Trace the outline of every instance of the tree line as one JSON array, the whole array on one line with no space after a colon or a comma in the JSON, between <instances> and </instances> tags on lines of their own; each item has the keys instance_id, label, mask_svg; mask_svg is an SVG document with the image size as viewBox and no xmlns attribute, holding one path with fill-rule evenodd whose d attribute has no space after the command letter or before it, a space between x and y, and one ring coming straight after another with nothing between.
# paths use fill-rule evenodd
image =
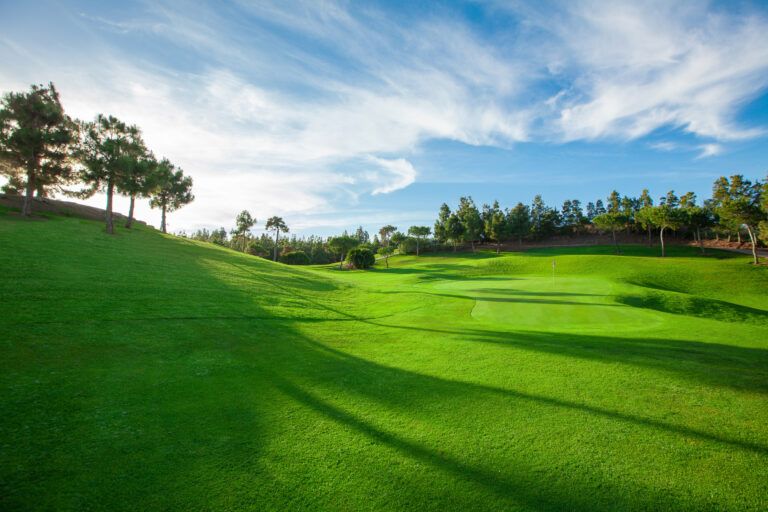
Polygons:
<instances>
[{"instance_id":1,"label":"tree line","mask_svg":"<svg viewBox=\"0 0 768 512\"><path fill-rule=\"evenodd\" d=\"M617 253L620 252L616 236L621 231L647 233L650 247L654 230L658 233L663 257L666 232L684 230L699 243L702 253L705 253L703 237L727 237L729 241L736 235L740 243L742 232L746 232L751 243L754 263L758 263L756 249L760 240L768 242L768 177L764 182L747 180L741 173L728 177L720 177L714 182L712 197L697 205L696 193L690 192L678 197L672 189L655 204L646 188L639 197L622 196L614 189L604 203L601 199L589 202L584 210L579 200L566 200L560 209L547 206L540 195L535 196L531 206L518 202L513 208L501 209L498 202L478 208L471 197L461 197L455 212L445 203L440 207L433 231L438 242L451 244L454 251L459 243L469 244L473 251L478 243L494 243L499 252L502 244L514 240L539 241L555 235L569 235L588 232L595 229L611 232Z\"/></svg>"},{"instance_id":2,"label":"tree line","mask_svg":"<svg viewBox=\"0 0 768 512\"><path fill-rule=\"evenodd\" d=\"M760 240L768 241L768 179L764 182L745 179L743 175L737 174L729 177L720 177L714 183L712 197L697 205L697 196L692 191L678 197L673 189L655 202L646 188L639 197L622 196L614 189L606 199L588 202L585 209L579 200L566 200L560 209L546 205L541 196L537 195L530 206L519 202L512 208L501 209L498 202L478 208L471 197L461 197L454 212L445 202L440 208L434 227L413 225L403 232L393 225L384 225L372 237L361 225L352 236L346 232L339 236L324 238L318 236L279 238L280 232L288 234L289 230L281 217L270 217L265 226L274 236L265 233L255 237L250 231L257 221L245 210L235 220L236 227L228 231L224 227L211 231L203 229L191 234L179 233L186 237L209 242L290 264L326 264L336 261L340 263L359 257L352 251L365 250L380 256L388 266L388 257L395 253L418 255L422 252L456 251L459 244L467 244L474 252L478 245L494 244L497 254L507 242L541 241L556 235L572 235L598 232L611 232L616 249L620 253L617 236L619 232L647 234L647 244L652 247L654 232L660 238L661 256L665 255L664 239L670 231L681 232L696 241L705 254L704 238L736 238L740 243L743 232L749 237L753 251L753 260L757 261L756 247Z\"/></svg>"},{"instance_id":3,"label":"tree line","mask_svg":"<svg viewBox=\"0 0 768 512\"><path fill-rule=\"evenodd\" d=\"M33 197L43 198L58 192L71 197L88 198L99 192L106 192L106 233L114 234L112 199L116 193L130 198L129 213L124 227L131 228L136 198L150 199L150 207L161 210L161 231L167 232L166 215L193 201L192 180L166 158L157 158L147 147L137 126L128 124L110 115L98 114L92 122L73 119L66 114L55 86L50 82L47 86L33 85L28 92L11 92L4 95L0 107L0 174L8 178L8 183L1 188L3 193L24 196L22 215L31 216ZM78 184L83 185L78 191L67 188Z\"/></svg>"}]
</instances>

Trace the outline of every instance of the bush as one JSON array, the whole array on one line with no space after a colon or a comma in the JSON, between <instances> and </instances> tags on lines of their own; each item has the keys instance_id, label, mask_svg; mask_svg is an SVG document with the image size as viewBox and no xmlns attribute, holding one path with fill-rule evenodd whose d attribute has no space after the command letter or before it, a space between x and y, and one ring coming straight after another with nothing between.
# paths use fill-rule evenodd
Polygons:
<instances>
[{"instance_id":1,"label":"bush","mask_svg":"<svg viewBox=\"0 0 768 512\"><path fill-rule=\"evenodd\" d=\"M290 265L306 265L310 264L310 259L304 251L295 251L293 252L288 252L279 256L279 262Z\"/></svg>"},{"instance_id":2,"label":"bush","mask_svg":"<svg viewBox=\"0 0 768 512\"><path fill-rule=\"evenodd\" d=\"M250 241L247 247L247 252L252 255L263 257L267 254L267 251L259 244L255 241ZM223 245L223 241L219 244ZM214 243L218 243L215 240Z\"/></svg>"},{"instance_id":3,"label":"bush","mask_svg":"<svg viewBox=\"0 0 768 512\"><path fill-rule=\"evenodd\" d=\"M347 256L347 263L352 267L358 269L365 269L374 265L375 261L374 253L369 248L355 248L350 250Z\"/></svg>"},{"instance_id":4,"label":"bush","mask_svg":"<svg viewBox=\"0 0 768 512\"><path fill-rule=\"evenodd\" d=\"M398 245L398 249L402 254L406 254L415 253L417 245L416 243L416 239L412 237L405 237Z\"/></svg>"}]
</instances>

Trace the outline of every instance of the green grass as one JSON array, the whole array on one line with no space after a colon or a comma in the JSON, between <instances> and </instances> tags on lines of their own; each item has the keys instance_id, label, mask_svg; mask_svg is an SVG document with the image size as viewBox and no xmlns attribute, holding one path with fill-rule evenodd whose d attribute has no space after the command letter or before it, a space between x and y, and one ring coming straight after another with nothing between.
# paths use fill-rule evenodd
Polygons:
<instances>
[{"instance_id":1,"label":"green grass","mask_svg":"<svg viewBox=\"0 0 768 512\"><path fill-rule=\"evenodd\" d=\"M0 504L2 510L671 510L766 510L768 496L768 268L748 265L749 256L718 252L702 258L691 248L671 247L665 260L646 248L628 246L620 257L608 246L497 255L490 253L390 258L391 270L341 271L332 266L307 269L284 266L210 245L167 236L142 226L107 237L101 224L74 218L21 219L2 210L0 218ZM558 275L552 283L552 258Z\"/></svg>"}]
</instances>

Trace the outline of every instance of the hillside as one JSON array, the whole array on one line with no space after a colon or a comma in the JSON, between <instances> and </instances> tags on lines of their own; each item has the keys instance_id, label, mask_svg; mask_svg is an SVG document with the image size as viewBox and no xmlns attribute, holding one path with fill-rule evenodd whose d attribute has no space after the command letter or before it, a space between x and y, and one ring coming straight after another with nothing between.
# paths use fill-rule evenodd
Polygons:
<instances>
[{"instance_id":1,"label":"hillside","mask_svg":"<svg viewBox=\"0 0 768 512\"><path fill-rule=\"evenodd\" d=\"M339 271L334 267L293 268L204 243L168 236L142 225L107 237L100 222L77 218L22 219L1 209L0 218L0 507L4 510L574 510L766 510L768 500L768 268L748 265L749 256L722 252L703 258L691 247L671 247L666 260L640 246L616 257L609 246L538 250L499 256L490 253L391 258L391 270Z\"/></svg>"}]
</instances>

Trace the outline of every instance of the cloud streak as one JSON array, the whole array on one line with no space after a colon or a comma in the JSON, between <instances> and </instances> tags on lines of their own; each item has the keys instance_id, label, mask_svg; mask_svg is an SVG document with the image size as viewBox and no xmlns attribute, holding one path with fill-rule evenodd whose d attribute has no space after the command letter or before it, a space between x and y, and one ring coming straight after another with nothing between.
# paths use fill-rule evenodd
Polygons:
<instances>
[{"instance_id":1,"label":"cloud streak","mask_svg":"<svg viewBox=\"0 0 768 512\"><path fill-rule=\"evenodd\" d=\"M388 195L416 183L419 173L412 163L425 142L442 138L472 145L511 148L520 143L639 139L663 127L692 133L701 159L722 153L727 142L763 136L765 127L741 125L736 119L741 107L768 87L768 22L762 13L728 13L692 4L567 2L554 9L519 4L496 6L500 27L489 33L452 12L434 12L412 19L372 7L328 1L281 4L238 2L214 9L204 3L153 2L131 15L81 13L60 21L63 29L86 34L92 50L86 51L83 40L63 47L60 54L45 51L44 43L6 37L0 47L0 56L10 64L0 72L0 89L24 89L28 83L54 79L70 112L85 119L104 111L141 126L151 147L183 167L196 181L196 203L174 215L179 226L190 227L227 224L246 205L259 216L327 214L366 195ZM125 52L125 47L144 40L162 52ZM683 144L657 143L656 150L678 151Z\"/></svg>"}]
</instances>

